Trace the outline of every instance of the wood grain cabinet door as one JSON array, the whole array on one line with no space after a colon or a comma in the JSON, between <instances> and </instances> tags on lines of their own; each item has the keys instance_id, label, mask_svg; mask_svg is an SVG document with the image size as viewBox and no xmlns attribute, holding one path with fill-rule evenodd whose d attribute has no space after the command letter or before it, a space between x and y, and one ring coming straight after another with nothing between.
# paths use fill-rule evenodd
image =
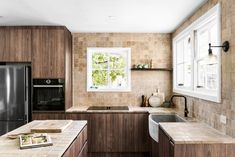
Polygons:
<instances>
[{"instance_id":1,"label":"wood grain cabinet door","mask_svg":"<svg viewBox=\"0 0 235 157\"><path fill-rule=\"evenodd\" d=\"M37 27L32 29L32 33L33 41L32 45L33 61L33 78L64 78L65 76L65 29L64 29L60 27Z\"/></svg>"},{"instance_id":2,"label":"wood grain cabinet door","mask_svg":"<svg viewBox=\"0 0 235 157\"><path fill-rule=\"evenodd\" d=\"M12 27L8 26L10 27L0 27L0 61L9 62L30 62L31 60L31 29L28 27Z\"/></svg>"},{"instance_id":3,"label":"wood grain cabinet door","mask_svg":"<svg viewBox=\"0 0 235 157\"><path fill-rule=\"evenodd\" d=\"M150 142L149 144L148 127L148 115L144 113L119 113L115 114L111 113L107 114L107 118L106 122L107 126L107 130L106 134L107 138L107 152L148 152L149 150Z\"/></svg>"},{"instance_id":4,"label":"wood grain cabinet door","mask_svg":"<svg viewBox=\"0 0 235 157\"><path fill-rule=\"evenodd\" d=\"M175 152L170 152L172 148L170 143L170 139L169 138L161 128L159 130L159 157L173 157L169 155L171 155L175 156L173 155L174 153Z\"/></svg>"},{"instance_id":5,"label":"wood grain cabinet door","mask_svg":"<svg viewBox=\"0 0 235 157\"><path fill-rule=\"evenodd\" d=\"M32 115L32 120L64 120L65 118L65 113L61 112L62 113L58 112L59 113L55 112L50 112L52 113L48 112L43 112L45 113L41 112L33 112Z\"/></svg>"}]
</instances>

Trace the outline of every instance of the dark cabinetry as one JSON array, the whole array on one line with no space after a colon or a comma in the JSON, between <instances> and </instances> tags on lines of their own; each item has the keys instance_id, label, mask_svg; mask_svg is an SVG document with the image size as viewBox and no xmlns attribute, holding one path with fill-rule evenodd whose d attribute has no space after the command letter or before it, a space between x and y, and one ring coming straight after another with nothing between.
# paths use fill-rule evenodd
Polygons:
<instances>
[{"instance_id":1,"label":"dark cabinetry","mask_svg":"<svg viewBox=\"0 0 235 157\"><path fill-rule=\"evenodd\" d=\"M65 78L65 109L69 109L72 105L72 36L70 32L64 27L60 26L44 26L40 27L33 27L32 30L32 72L33 78Z\"/></svg>"},{"instance_id":2,"label":"dark cabinetry","mask_svg":"<svg viewBox=\"0 0 235 157\"><path fill-rule=\"evenodd\" d=\"M71 108L72 104L72 36L65 26L2 26L0 29L0 62L32 62L32 74L33 78L65 78L65 109Z\"/></svg>"},{"instance_id":3,"label":"dark cabinetry","mask_svg":"<svg viewBox=\"0 0 235 157\"><path fill-rule=\"evenodd\" d=\"M89 140L88 145L88 149L90 156L107 156L105 157L114 156L123 156L121 157L130 156L143 156L148 157L149 147L148 122L148 113L86 113L76 114L72 113L70 114L66 114L66 119L81 120L88 120L88 138Z\"/></svg>"},{"instance_id":4,"label":"dark cabinetry","mask_svg":"<svg viewBox=\"0 0 235 157\"><path fill-rule=\"evenodd\" d=\"M235 155L234 146L234 144L232 147L232 144L214 143L205 144L203 143L193 143L187 144L189 143L176 144L172 141L162 129L160 129L159 132L159 157L232 157Z\"/></svg>"},{"instance_id":5,"label":"dark cabinetry","mask_svg":"<svg viewBox=\"0 0 235 157\"><path fill-rule=\"evenodd\" d=\"M86 157L88 156L87 141L87 127L85 127L74 140L72 143L63 155L63 157Z\"/></svg>"},{"instance_id":6,"label":"dark cabinetry","mask_svg":"<svg viewBox=\"0 0 235 157\"><path fill-rule=\"evenodd\" d=\"M67 30L63 27L34 27L32 30L32 53L33 73L33 77L36 78L64 78L65 76L65 48L66 40L66 32Z\"/></svg>"},{"instance_id":7,"label":"dark cabinetry","mask_svg":"<svg viewBox=\"0 0 235 157\"><path fill-rule=\"evenodd\" d=\"M65 113L63 112L33 112L32 115L32 120L61 120L65 119Z\"/></svg>"},{"instance_id":8,"label":"dark cabinetry","mask_svg":"<svg viewBox=\"0 0 235 157\"><path fill-rule=\"evenodd\" d=\"M5 26L7 27L0 27L0 61L5 62L30 62L31 60L31 42L32 44L31 36L32 30L28 27L9 27Z\"/></svg>"}]
</instances>

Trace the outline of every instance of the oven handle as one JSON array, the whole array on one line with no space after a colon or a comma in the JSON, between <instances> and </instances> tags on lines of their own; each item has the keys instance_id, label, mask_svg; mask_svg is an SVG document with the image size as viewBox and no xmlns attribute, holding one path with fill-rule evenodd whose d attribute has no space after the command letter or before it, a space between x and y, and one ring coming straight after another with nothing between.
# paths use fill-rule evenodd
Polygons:
<instances>
[{"instance_id":1,"label":"oven handle","mask_svg":"<svg viewBox=\"0 0 235 157\"><path fill-rule=\"evenodd\" d=\"M64 86L63 85L33 85L33 87L43 88L48 87L54 87L58 88L59 86L59 88Z\"/></svg>"}]
</instances>

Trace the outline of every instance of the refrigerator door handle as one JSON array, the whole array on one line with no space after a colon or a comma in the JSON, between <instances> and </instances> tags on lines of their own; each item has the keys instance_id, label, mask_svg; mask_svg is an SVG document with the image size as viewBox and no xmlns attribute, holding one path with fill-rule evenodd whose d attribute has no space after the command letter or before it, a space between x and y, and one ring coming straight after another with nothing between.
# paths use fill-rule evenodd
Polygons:
<instances>
[{"instance_id":1,"label":"refrigerator door handle","mask_svg":"<svg viewBox=\"0 0 235 157\"><path fill-rule=\"evenodd\" d=\"M27 80L26 82L27 78L27 68L25 66L24 75L24 80L25 86L24 87L24 91L25 95L24 93L25 101L26 103L27 100L27 90L26 92L27 88Z\"/></svg>"},{"instance_id":2,"label":"refrigerator door handle","mask_svg":"<svg viewBox=\"0 0 235 157\"><path fill-rule=\"evenodd\" d=\"M29 101L28 95L29 97L28 92L29 92L28 89L29 91L28 77L29 79L28 74L28 68L29 67L25 66L25 70L24 71L25 75L24 78L25 76L24 80L25 84L24 89L25 106L24 105L25 109L25 112L24 119L27 123L28 121L28 115L27 117L28 113L28 109Z\"/></svg>"}]
</instances>

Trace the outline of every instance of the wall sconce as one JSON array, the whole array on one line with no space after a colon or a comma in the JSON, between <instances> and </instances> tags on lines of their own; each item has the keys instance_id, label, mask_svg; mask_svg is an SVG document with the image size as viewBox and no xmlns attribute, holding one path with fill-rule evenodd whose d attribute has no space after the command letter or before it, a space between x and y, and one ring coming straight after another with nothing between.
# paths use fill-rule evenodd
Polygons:
<instances>
[{"instance_id":1,"label":"wall sconce","mask_svg":"<svg viewBox=\"0 0 235 157\"><path fill-rule=\"evenodd\" d=\"M213 54L212 49L210 48L217 47L215 48L221 47L222 48L224 52L228 52L230 46L228 41L226 41L221 45L223 46L212 46L210 42L209 44L208 55L208 60L209 64L213 64L216 63L217 59L217 56Z\"/></svg>"},{"instance_id":2,"label":"wall sconce","mask_svg":"<svg viewBox=\"0 0 235 157\"><path fill-rule=\"evenodd\" d=\"M209 50L208 51L210 56L212 53L212 49L210 48L215 47L222 47L223 51L226 52L228 51L230 46L228 41L225 41L222 46L211 46L211 43L209 43Z\"/></svg>"}]
</instances>

